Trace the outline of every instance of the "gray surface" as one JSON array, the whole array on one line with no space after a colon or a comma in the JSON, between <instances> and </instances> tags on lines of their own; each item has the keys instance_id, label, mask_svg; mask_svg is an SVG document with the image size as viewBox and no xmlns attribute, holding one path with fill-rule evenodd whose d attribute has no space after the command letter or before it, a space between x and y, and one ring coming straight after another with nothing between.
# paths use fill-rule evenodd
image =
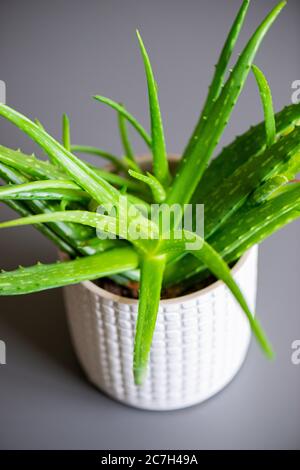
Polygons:
<instances>
[{"instance_id":1,"label":"gray surface","mask_svg":"<svg viewBox=\"0 0 300 470\"><path fill-rule=\"evenodd\" d=\"M220 394L203 405L179 412L151 413L129 409L108 399L87 383L76 361L70 342L61 295L58 290L20 298L1 298L0 338L7 343L7 366L0 366L0 449L83 448L115 449L174 448L183 449L300 448L300 368L291 364L291 342L300 338L299 292L300 266L299 247L300 223L295 223L263 244L260 258L258 312L277 352L277 359L273 364L266 361L255 344L251 345L248 358L238 377ZM1 2L1 15L3 19L0 30L1 79L7 82L8 102L26 114L37 116L55 136L59 133L59 117L65 110L72 117L74 141L99 145L115 152L120 152L113 112L89 99L92 94L100 93L123 101L147 125L146 92L142 66L134 34L135 27L139 27L150 50L159 84L169 152L181 152L196 119L217 55L239 1L199 0L174 0L80 1L54 0L50 2L9 0ZM291 82L300 78L299 50L299 1L289 0L289 6L269 34L258 56L257 62L267 74L273 90L277 109L290 102ZM55 259L56 254L51 244L30 228L0 232L1 267L9 269L19 264L27 265L39 259L46 262ZM224 143L261 116L260 104L252 76L235 111ZM30 151L35 147L9 124L0 121L1 143ZM254 27L259 19L275 2L253 2L243 39ZM145 150L138 139L134 139L136 151L140 153ZM0 206L1 220L12 214Z\"/></svg>"}]
</instances>

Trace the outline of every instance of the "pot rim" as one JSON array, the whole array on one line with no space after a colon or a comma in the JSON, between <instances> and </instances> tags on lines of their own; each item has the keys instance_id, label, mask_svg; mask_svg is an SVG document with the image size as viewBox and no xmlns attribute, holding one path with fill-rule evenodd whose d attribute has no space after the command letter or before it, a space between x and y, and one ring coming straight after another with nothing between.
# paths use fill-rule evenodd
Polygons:
<instances>
[{"instance_id":1,"label":"pot rim","mask_svg":"<svg viewBox=\"0 0 300 470\"><path fill-rule=\"evenodd\" d=\"M110 292L98 286L92 281L84 281L79 283L95 294L106 299L130 305L137 305L140 300L121 296ZM222 286L224 281L219 280L202 289L185 295L168 299L161 299L159 304L166 305L171 305L175 303L193 300L193 299L201 297ZM237 262L231 270L233 274L237 273L245 264L250 256L252 251L255 249L256 245L249 249Z\"/></svg>"}]
</instances>

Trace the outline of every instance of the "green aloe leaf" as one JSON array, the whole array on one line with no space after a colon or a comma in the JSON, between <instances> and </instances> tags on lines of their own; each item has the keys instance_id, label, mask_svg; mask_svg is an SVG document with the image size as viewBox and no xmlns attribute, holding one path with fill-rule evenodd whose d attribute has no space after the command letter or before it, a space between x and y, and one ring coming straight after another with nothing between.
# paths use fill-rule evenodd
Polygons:
<instances>
[{"instance_id":1,"label":"green aloe leaf","mask_svg":"<svg viewBox=\"0 0 300 470\"><path fill-rule=\"evenodd\" d=\"M94 99L109 106L115 110L125 118L136 130L140 135L150 149L152 144L151 139L149 135L145 130L142 125L138 122L134 116L129 113L125 108L125 107L114 101L108 98L99 95L95 95Z\"/></svg>"},{"instance_id":2,"label":"green aloe leaf","mask_svg":"<svg viewBox=\"0 0 300 470\"><path fill-rule=\"evenodd\" d=\"M155 202L160 203L164 201L166 197L166 193L163 186L161 184L155 177L148 172L147 171L147 175L144 175L135 171L131 170L129 170L129 174L134 178L143 182L147 184L151 190L154 198Z\"/></svg>"},{"instance_id":3,"label":"green aloe leaf","mask_svg":"<svg viewBox=\"0 0 300 470\"><path fill-rule=\"evenodd\" d=\"M118 174L112 173L103 169L95 168L97 167L92 167L94 170L96 174L97 174L106 181L119 188L121 188L125 186L129 190L135 191L138 192L142 191L144 188L134 180L126 178Z\"/></svg>"},{"instance_id":4,"label":"green aloe leaf","mask_svg":"<svg viewBox=\"0 0 300 470\"><path fill-rule=\"evenodd\" d=\"M300 184L296 183L291 183L284 186L271 195L269 199L254 207L248 204L246 204L230 218L222 228L220 233L216 232L211 241L217 249L221 251L223 255L227 259L234 260L253 245L268 237L273 233L300 216Z\"/></svg>"},{"instance_id":5,"label":"green aloe leaf","mask_svg":"<svg viewBox=\"0 0 300 470\"><path fill-rule=\"evenodd\" d=\"M75 249L77 242L88 239L94 236L94 230L88 227L85 227L81 225L69 223L58 222L49 224L49 228L58 236ZM58 210L57 204L54 204L48 201L34 200L27 200L25 206L31 213L37 214L42 213L51 213ZM30 180L14 169L6 166L0 163L0 175L7 183L20 184L27 184Z\"/></svg>"},{"instance_id":6,"label":"green aloe leaf","mask_svg":"<svg viewBox=\"0 0 300 470\"><path fill-rule=\"evenodd\" d=\"M109 238L105 239L101 239L97 237L94 237L94 238L84 241L80 243L80 246L86 250L86 254L90 254L91 255L109 250L113 248L121 248L125 246L129 246L127 242L125 240L117 239L111 239Z\"/></svg>"},{"instance_id":7,"label":"green aloe leaf","mask_svg":"<svg viewBox=\"0 0 300 470\"><path fill-rule=\"evenodd\" d=\"M32 178L37 179L66 179L66 174L62 170L55 166L47 162L38 159L33 155L30 156L23 153L19 150L14 150L7 148L3 146L0 146L0 162L17 170Z\"/></svg>"},{"instance_id":8,"label":"green aloe leaf","mask_svg":"<svg viewBox=\"0 0 300 470\"><path fill-rule=\"evenodd\" d=\"M39 119L35 118L34 121L35 124L43 130L46 130L44 126ZM56 164L51 155L48 155L49 160L53 165L57 165Z\"/></svg>"},{"instance_id":9,"label":"green aloe leaf","mask_svg":"<svg viewBox=\"0 0 300 470\"><path fill-rule=\"evenodd\" d=\"M7 228L19 226L29 225L38 223L59 222L59 221L66 222L71 222L98 228L98 227L111 233L117 235L117 224L115 218L91 212L85 211L66 211L54 212L45 214L41 214L0 223L0 228Z\"/></svg>"},{"instance_id":10,"label":"green aloe leaf","mask_svg":"<svg viewBox=\"0 0 300 470\"><path fill-rule=\"evenodd\" d=\"M68 114L63 114L62 125L62 136L63 144L66 149L66 150L71 151L71 145L70 128L70 124L69 117L66 115Z\"/></svg>"},{"instance_id":11,"label":"green aloe leaf","mask_svg":"<svg viewBox=\"0 0 300 470\"><path fill-rule=\"evenodd\" d=\"M147 81L148 89L150 114L153 162L153 171L154 175L163 186L168 186L171 180L166 150L164 134L158 96L157 85L153 73L149 57L139 32L137 30L137 35L143 59Z\"/></svg>"},{"instance_id":12,"label":"green aloe leaf","mask_svg":"<svg viewBox=\"0 0 300 470\"><path fill-rule=\"evenodd\" d=\"M44 149L68 175L90 194L99 204L104 203L116 203L119 195L118 191L93 171L90 167L68 151L58 142L52 137L26 117L14 110L3 104L0 104L0 115L4 117L22 130Z\"/></svg>"},{"instance_id":13,"label":"green aloe leaf","mask_svg":"<svg viewBox=\"0 0 300 470\"><path fill-rule=\"evenodd\" d=\"M207 117L214 104L214 103L219 96L222 89L223 84L225 75L226 74L231 57L245 20L248 9L249 8L250 0L244 0L240 9L236 17L228 36L223 48L218 62L216 66L215 73L210 87L209 92L202 115L203 117Z\"/></svg>"},{"instance_id":14,"label":"green aloe leaf","mask_svg":"<svg viewBox=\"0 0 300 470\"><path fill-rule=\"evenodd\" d=\"M90 198L86 192L80 191L77 185L71 181L57 180L43 180L15 185L11 185L0 187L0 200L9 199L38 199L49 200L53 199L83 202L89 201Z\"/></svg>"},{"instance_id":15,"label":"green aloe leaf","mask_svg":"<svg viewBox=\"0 0 300 470\"><path fill-rule=\"evenodd\" d=\"M296 173L300 170L300 126L277 142L262 155L253 155L247 162L236 169L236 171L227 178L217 187L210 193L210 197L205 203L205 230L206 238L210 237L228 218L232 214L243 204L249 195L270 178L280 174L282 175Z\"/></svg>"},{"instance_id":16,"label":"green aloe leaf","mask_svg":"<svg viewBox=\"0 0 300 470\"><path fill-rule=\"evenodd\" d=\"M193 203L204 203L209 199L212 187L219 187L225 179L236 171L238 167L246 162L255 155L262 155L266 149L265 120L257 125L252 127L245 133L234 140L231 144L224 148L218 156L212 160L194 194L192 200ZM276 127L276 140L280 139L284 136L292 132L296 126L300 124L300 104L287 107L275 115Z\"/></svg>"},{"instance_id":17,"label":"green aloe leaf","mask_svg":"<svg viewBox=\"0 0 300 470\"><path fill-rule=\"evenodd\" d=\"M184 154L180 163L174 183L168 196L168 201L170 204L177 203L183 204L189 202L206 169L208 163L217 145L230 117L235 104L239 96L247 78L257 51L265 35L287 2L282 2L276 6L260 25L248 43L238 60L228 80L210 113L209 119L199 135L193 136L196 142L193 146L189 154Z\"/></svg>"},{"instance_id":18,"label":"green aloe leaf","mask_svg":"<svg viewBox=\"0 0 300 470\"><path fill-rule=\"evenodd\" d=\"M106 181L89 166L67 150L58 142L46 132L23 115L3 104L0 104L0 116L4 117L22 130L46 151L46 153L50 154L60 167L81 187L96 201L101 205L106 204L112 205L119 211L118 216L124 218L124 214L121 214L122 209L120 199L121 193L116 188ZM126 210L126 222L128 226L138 217L140 221L141 226L149 226L149 221L134 206L133 207L127 199ZM141 244L147 245L149 241L140 240Z\"/></svg>"},{"instance_id":19,"label":"green aloe leaf","mask_svg":"<svg viewBox=\"0 0 300 470\"><path fill-rule=\"evenodd\" d=\"M117 235L130 240L134 244L142 249L142 240L157 236L157 227L149 221L149 225L144 225L144 219L137 218L138 231L141 235L141 239L136 239L132 240L127 230L127 226L118 221L116 218L92 212L75 210L69 210L67 211L53 212L45 214L41 214L0 223L0 228L7 228L34 224L54 222L70 222L89 226L113 235Z\"/></svg>"},{"instance_id":20,"label":"green aloe leaf","mask_svg":"<svg viewBox=\"0 0 300 470\"><path fill-rule=\"evenodd\" d=\"M38 125L41 129L45 129L43 125L38 118L35 118L34 121L36 125Z\"/></svg>"},{"instance_id":21,"label":"green aloe leaf","mask_svg":"<svg viewBox=\"0 0 300 470\"><path fill-rule=\"evenodd\" d=\"M235 261L254 245L261 242L282 228L300 217L300 185L296 184L288 184L281 189L267 201L259 205L254 206L246 203L234 214L230 217L227 221L209 240L211 245L222 257L228 263ZM178 262L175 262L167 266L164 279L164 285L170 285L182 283L190 279L199 279L199 275L205 272L206 266L197 260L191 255L187 255Z\"/></svg>"},{"instance_id":22,"label":"green aloe leaf","mask_svg":"<svg viewBox=\"0 0 300 470\"><path fill-rule=\"evenodd\" d=\"M258 342L268 357L273 358L273 353L272 348L257 319L253 316L243 295L238 285L233 278L230 270L226 263L223 259L221 255L217 253L213 247L195 234L186 231L182 231L177 234L174 231L174 236L175 238L173 242L174 248L179 249L179 247L187 251L200 260L216 277L224 282L230 290L244 312L249 322L253 332ZM196 248L190 251L186 246L194 241L200 244L200 249ZM171 247L172 241L168 240L166 246Z\"/></svg>"},{"instance_id":23,"label":"green aloe leaf","mask_svg":"<svg viewBox=\"0 0 300 470\"><path fill-rule=\"evenodd\" d=\"M160 297L163 274L165 266L165 256L161 256L150 258L146 257L142 260L141 271L140 296L136 330L134 352L134 377L136 385L141 385L146 374L149 355L158 312Z\"/></svg>"},{"instance_id":24,"label":"green aloe leaf","mask_svg":"<svg viewBox=\"0 0 300 470\"><path fill-rule=\"evenodd\" d=\"M63 251L74 257L80 253L81 255L93 254L98 251L94 245L89 247L89 240L95 236L95 230L89 227L71 223L57 222L46 225L42 224L35 225L36 228L51 240ZM4 200L5 204L9 206L21 215L25 217L40 213L51 213L58 210L57 204L52 204L49 202L38 200L34 197L32 200L30 199L20 202L9 200ZM15 170L0 163L0 176L7 182L16 185L29 184L28 179ZM46 182L42 180L39 184L43 184ZM13 189L14 185L9 187ZM63 181L60 179L59 184ZM27 193L26 197L30 196Z\"/></svg>"},{"instance_id":25,"label":"green aloe leaf","mask_svg":"<svg viewBox=\"0 0 300 470\"><path fill-rule=\"evenodd\" d=\"M90 253L91 249L81 247L80 241L94 237L94 231L87 225L83 228L82 221L75 222L71 213L73 211L57 212L57 207L50 204L45 201L33 200L28 202L29 207L35 213L44 213L45 218L51 218L51 223L50 227L66 241L72 245L74 244L76 249L78 249L80 253L85 254ZM142 204L139 198L129 195L128 200L132 204L131 208L132 218L137 228L138 226L142 238L133 242L142 249L144 238L147 245L147 238L152 236L157 237L157 227L147 219L146 215L149 209L147 203ZM25 177L20 174L15 170L0 164L0 175L5 177L7 182L12 182L16 184L28 183ZM123 231L124 238L130 235L130 230L126 231L129 218L125 217L125 224L122 223L122 217L119 225ZM94 218L95 223L100 220L100 214L96 214L88 212L90 216L89 220ZM82 211L78 211L78 216L82 215ZM90 227L94 227L92 222ZM125 206L124 210L128 209ZM121 215L124 216L123 212Z\"/></svg>"},{"instance_id":26,"label":"green aloe leaf","mask_svg":"<svg viewBox=\"0 0 300 470\"><path fill-rule=\"evenodd\" d=\"M261 70L257 66L253 65L252 68L254 75L256 79L260 94L264 112L266 132L267 146L270 147L274 144L276 136L276 126L274 112L272 96L270 88L266 78Z\"/></svg>"},{"instance_id":27,"label":"green aloe leaf","mask_svg":"<svg viewBox=\"0 0 300 470\"><path fill-rule=\"evenodd\" d=\"M197 137L200 133L207 120L215 102L219 96L223 86L226 73L237 41L244 23L249 6L251 0L244 0L240 8L224 45L218 62L216 66L212 82L209 88L209 92L202 112L193 134L184 153L189 154L194 144L197 143Z\"/></svg>"},{"instance_id":28,"label":"green aloe leaf","mask_svg":"<svg viewBox=\"0 0 300 470\"><path fill-rule=\"evenodd\" d=\"M114 274L123 272L129 269L134 269L138 266L139 260L135 251L130 248L118 248L106 252L91 256L81 258L76 260L47 265L39 265L27 268L20 268L11 272L2 272L0 275L0 296L26 294L78 283L83 281L96 279Z\"/></svg>"},{"instance_id":29,"label":"green aloe leaf","mask_svg":"<svg viewBox=\"0 0 300 470\"><path fill-rule=\"evenodd\" d=\"M270 198L274 192L275 192L281 187L289 182L288 178L284 175L276 175L268 180L261 186L258 187L251 196L251 201L253 201L253 204L258 205L256 204L261 204Z\"/></svg>"},{"instance_id":30,"label":"green aloe leaf","mask_svg":"<svg viewBox=\"0 0 300 470\"><path fill-rule=\"evenodd\" d=\"M136 171L141 172L141 170L135 159L133 151L130 143L127 129L126 120L123 115L119 112L118 115L118 123L121 139L125 154L125 160L130 168L135 170Z\"/></svg>"}]
</instances>

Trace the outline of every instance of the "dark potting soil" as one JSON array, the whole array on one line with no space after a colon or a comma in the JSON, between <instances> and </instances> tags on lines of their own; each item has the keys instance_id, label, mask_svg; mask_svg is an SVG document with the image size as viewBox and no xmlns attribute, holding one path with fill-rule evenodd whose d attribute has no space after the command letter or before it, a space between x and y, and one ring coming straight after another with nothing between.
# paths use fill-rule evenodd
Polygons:
<instances>
[{"instance_id":1,"label":"dark potting soil","mask_svg":"<svg viewBox=\"0 0 300 470\"><path fill-rule=\"evenodd\" d=\"M129 282L126 286L120 285L108 278L103 278L98 280L94 281L96 285L109 292L119 296L134 299L138 299L139 287L139 282ZM162 290L161 299L167 299L176 298L185 295L193 293L205 288L217 281L217 280L214 276L210 276L203 280L199 281L195 281L192 286L179 286L179 285L170 287Z\"/></svg>"}]
</instances>

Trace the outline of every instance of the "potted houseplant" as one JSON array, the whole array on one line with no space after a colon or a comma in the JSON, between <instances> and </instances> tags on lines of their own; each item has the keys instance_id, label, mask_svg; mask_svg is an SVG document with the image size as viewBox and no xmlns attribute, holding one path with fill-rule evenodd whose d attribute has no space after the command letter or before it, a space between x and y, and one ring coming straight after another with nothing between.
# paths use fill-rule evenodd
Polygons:
<instances>
[{"instance_id":1,"label":"potted houseplant","mask_svg":"<svg viewBox=\"0 0 300 470\"><path fill-rule=\"evenodd\" d=\"M79 358L90 380L111 396L133 406L150 409L168 409L184 407L204 400L224 387L238 370L246 354L251 330L268 358L273 356L272 347L254 314L256 290L257 244L300 215L300 186L295 179L300 169L300 105L291 105L275 115L269 86L262 72L253 63L258 46L286 3L281 1L269 14L254 33L227 77L229 63L249 6L248 0L242 4L222 51L202 113L183 155L179 159L167 157L156 84L148 55L138 32L138 38L146 73L149 96L151 131L149 135L123 105L101 96L95 96L96 100L117 110L125 157L121 159L92 147L71 144L69 118L63 116L63 138L61 144L48 134L39 121L32 121L4 104L0 104L0 115L21 129L47 153L49 162L0 146L0 176L8 184L0 187L0 199L20 214L21 218L0 224L1 228L32 224L58 246L61 260L53 265L38 265L0 274L0 295L18 295L64 286L72 335ZM251 69L256 78L264 110L264 121L238 138L209 163ZM136 160L126 132L128 122L148 144L151 157ZM90 165L74 154L91 153L108 159L111 166L109 170ZM205 222L203 234L197 230L200 211L193 210L204 204ZM191 224L186 228L186 213Z\"/></svg>"}]
</instances>

